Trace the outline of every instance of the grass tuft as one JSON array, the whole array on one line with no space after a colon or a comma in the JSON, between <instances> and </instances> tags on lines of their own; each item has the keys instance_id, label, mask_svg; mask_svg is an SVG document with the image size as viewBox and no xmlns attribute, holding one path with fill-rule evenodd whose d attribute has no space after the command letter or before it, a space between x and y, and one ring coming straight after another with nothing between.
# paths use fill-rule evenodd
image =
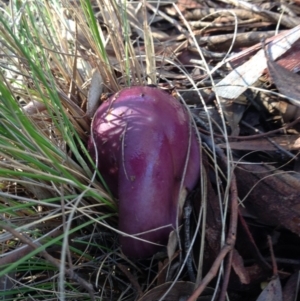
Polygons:
<instances>
[{"instance_id":1,"label":"grass tuft","mask_svg":"<svg viewBox=\"0 0 300 301\"><path fill-rule=\"evenodd\" d=\"M125 86L163 83L173 89L175 81L168 80L169 76L180 76L185 79L178 86L189 86L200 94L196 84L186 70L176 59L176 55L183 47L181 42L166 46L154 38L150 24L160 10L145 2L139 3L112 0L42 1L14 1L0 17L0 215L0 242L1 246L0 261L0 297L4 300L24 300L28 298L37 300L99 300L105 298L127 299L136 296L136 292L149 291L157 279L161 281L161 273L171 280L178 280L185 264L178 266L176 260L159 264L155 261L132 263L120 253L116 242L117 204L108 192L86 149L91 119L89 113L89 89L95 73L101 78L104 95L115 92ZM203 223L203 233L198 275L198 281L202 276L202 269L205 231L206 195L202 188L202 201L197 228ZM149 8L156 12L150 16ZM201 185L205 186L205 176ZM196 233L192 240L196 240Z\"/></svg>"}]
</instances>

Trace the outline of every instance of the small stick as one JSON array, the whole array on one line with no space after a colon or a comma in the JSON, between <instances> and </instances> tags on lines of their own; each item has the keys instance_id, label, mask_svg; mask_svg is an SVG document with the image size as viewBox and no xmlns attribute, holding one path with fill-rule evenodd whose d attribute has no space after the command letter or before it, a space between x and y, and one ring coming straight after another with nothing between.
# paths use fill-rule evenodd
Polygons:
<instances>
[{"instance_id":1,"label":"small stick","mask_svg":"<svg viewBox=\"0 0 300 301\"><path fill-rule=\"evenodd\" d=\"M215 260L210 270L209 271L200 283L196 290L193 293L187 300L188 301L196 301L197 299L204 290L206 287L210 282L217 274L219 268L223 260L230 251L232 248L232 246L225 244L225 245L221 250L219 254Z\"/></svg>"},{"instance_id":2,"label":"small stick","mask_svg":"<svg viewBox=\"0 0 300 301\"><path fill-rule=\"evenodd\" d=\"M188 299L187 301L196 301L199 296L210 282L217 274L221 264L226 255L233 250L235 243L236 239L236 235L238 215L238 202L237 189L236 182L234 174L232 174L231 181L230 189L231 193L231 209L230 222L226 242L222 248L220 252L209 271L200 283L198 287ZM230 275L231 265L227 265L227 270L230 270L225 272L226 277L224 278L224 282L219 300L224 300L226 293L229 277ZM225 156L221 159L224 160Z\"/></svg>"},{"instance_id":3,"label":"small stick","mask_svg":"<svg viewBox=\"0 0 300 301\"><path fill-rule=\"evenodd\" d=\"M236 238L236 234L238 219L238 197L236 181L234 173L232 171L231 183L230 187L231 197L231 211L230 222L227 236L227 240L226 243L231 246L231 248L229 252L228 261L225 271L224 278L220 295L219 300L220 301L224 301L226 298L226 294L230 276L232 263L233 251L235 244Z\"/></svg>"},{"instance_id":4,"label":"small stick","mask_svg":"<svg viewBox=\"0 0 300 301\"><path fill-rule=\"evenodd\" d=\"M299 117L293 121L294 122L289 123L282 127L278 129L263 133L253 135L245 136L228 136L228 139L248 140L252 140L256 138L260 138L272 135L281 131L285 129L287 129L295 125L300 122L300 117ZM209 134L210 136L210 132L200 128L199 131L205 134ZM214 133L214 136L218 138L222 138L224 137L223 135Z\"/></svg>"},{"instance_id":5,"label":"small stick","mask_svg":"<svg viewBox=\"0 0 300 301\"><path fill-rule=\"evenodd\" d=\"M274 250L273 249L271 237L268 234L267 239L268 237L268 243L270 251L271 258L272 260L273 272L273 276L277 276L278 274L278 270L276 260L274 253Z\"/></svg>"},{"instance_id":6,"label":"small stick","mask_svg":"<svg viewBox=\"0 0 300 301\"><path fill-rule=\"evenodd\" d=\"M247 224L240 211L239 209L239 221L243 229L246 232L246 236L247 235L254 253L253 256L255 256L259 262L262 268L266 270L270 270L271 268L271 267L262 255L258 248L252 235Z\"/></svg>"},{"instance_id":7,"label":"small stick","mask_svg":"<svg viewBox=\"0 0 300 301\"><path fill-rule=\"evenodd\" d=\"M138 282L134 276L133 276L125 265L118 263L117 262L117 267L124 273L129 280L130 282L137 291L138 293L138 297L140 298L143 294L143 292Z\"/></svg>"},{"instance_id":8,"label":"small stick","mask_svg":"<svg viewBox=\"0 0 300 301\"><path fill-rule=\"evenodd\" d=\"M289 157L293 159L297 159L295 158L297 157L290 152L286 150L279 145L275 142L269 137L266 137L267 140L276 148L285 154ZM244 121L241 121L242 124L255 131L256 132L258 132L263 134L265 133L263 133L259 130L251 126L251 125Z\"/></svg>"},{"instance_id":9,"label":"small stick","mask_svg":"<svg viewBox=\"0 0 300 301\"><path fill-rule=\"evenodd\" d=\"M190 253L189 251L190 245L191 244L190 237L190 217L192 212L192 208L190 198L188 198L185 205L184 210L184 240L185 254L187 258L186 264L190 281L195 282L195 277L193 269L192 250Z\"/></svg>"}]
</instances>

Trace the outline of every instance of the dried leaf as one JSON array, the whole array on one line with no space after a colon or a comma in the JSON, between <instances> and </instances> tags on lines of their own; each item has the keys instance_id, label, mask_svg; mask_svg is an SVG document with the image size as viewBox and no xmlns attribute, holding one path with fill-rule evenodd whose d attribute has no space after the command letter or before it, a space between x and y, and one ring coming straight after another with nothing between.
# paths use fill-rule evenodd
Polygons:
<instances>
[{"instance_id":1,"label":"dried leaf","mask_svg":"<svg viewBox=\"0 0 300 301\"><path fill-rule=\"evenodd\" d=\"M177 244L178 243L177 234L175 230L169 234L169 237L167 247L167 252L169 260L170 262L176 250Z\"/></svg>"},{"instance_id":2,"label":"dried leaf","mask_svg":"<svg viewBox=\"0 0 300 301\"><path fill-rule=\"evenodd\" d=\"M300 107L300 86L299 88L300 77L299 75L292 72L278 64L274 61L272 59L269 55L268 50L266 52L267 60L267 64L270 75L279 92L288 97L289 97L289 101L296 106Z\"/></svg>"},{"instance_id":3,"label":"dried leaf","mask_svg":"<svg viewBox=\"0 0 300 301\"><path fill-rule=\"evenodd\" d=\"M300 232L300 206L299 202L300 194L300 183L299 178L290 174L278 171L274 168L268 165L250 164L241 164L235 169L235 173L239 190L239 197L250 212L258 217L261 224L270 225L281 226L297 234L297 236Z\"/></svg>"},{"instance_id":4,"label":"dried leaf","mask_svg":"<svg viewBox=\"0 0 300 301\"><path fill-rule=\"evenodd\" d=\"M31 101L23 107L23 109L28 115L32 115L43 111L46 110L46 107L44 103L39 101L33 100Z\"/></svg>"},{"instance_id":5,"label":"dried leaf","mask_svg":"<svg viewBox=\"0 0 300 301\"><path fill-rule=\"evenodd\" d=\"M260 77L267 65L263 50L259 50L252 58L242 65L238 67L222 80L218 83L215 89L216 94L217 94L221 97L229 99L235 99L238 97L250 86ZM280 36L269 44L270 50L272 53L272 58L275 59L277 58L287 51L300 37L300 24L294 28L288 31L283 35L278 35Z\"/></svg>"},{"instance_id":6,"label":"dried leaf","mask_svg":"<svg viewBox=\"0 0 300 301\"><path fill-rule=\"evenodd\" d=\"M259 296L256 301L283 301L282 295L282 291L281 284L278 277L274 278L276 279L271 280Z\"/></svg>"},{"instance_id":7,"label":"dried leaf","mask_svg":"<svg viewBox=\"0 0 300 301\"><path fill-rule=\"evenodd\" d=\"M233 150L256 151L278 151L278 147L277 149L271 142L264 138L260 138L258 139L248 140L236 142L230 142L229 144L231 149ZM300 140L299 135L283 135L281 136L271 137L271 139L274 143L287 150L299 150L300 148ZM223 144L218 144L218 146L225 149L227 147L225 143L221 143Z\"/></svg>"},{"instance_id":8,"label":"dried leaf","mask_svg":"<svg viewBox=\"0 0 300 301\"><path fill-rule=\"evenodd\" d=\"M238 136L240 131L239 123L242 118L245 111L247 107L244 105L228 99L220 98L220 102L226 119L231 129L231 135L234 136Z\"/></svg>"},{"instance_id":9,"label":"dried leaf","mask_svg":"<svg viewBox=\"0 0 300 301\"><path fill-rule=\"evenodd\" d=\"M86 113L88 117L93 117L93 116L97 109L100 103L100 97L102 93L103 89L103 81L102 77L100 73L97 69L94 69L91 81L90 89L89 89L87 101L87 108Z\"/></svg>"},{"instance_id":10,"label":"dried leaf","mask_svg":"<svg viewBox=\"0 0 300 301\"><path fill-rule=\"evenodd\" d=\"M289 70L292 71L296 72L300 70L300 40L298 40L288 51L277 60L276 61L277 63L283 67L284 67Z\"/></svg>"},{"instance_id":11,"label":"dried leaf","mask_svg":"<svg viewBox=\"0 0 300 301\"><path fill-rule=\"evenodd\" d=\"M283 292L283 300L286 301L292 301L297 300L297 288L299 281L299 275L300 277L299 271L297 271L289 278L284 287Z\"/></svg>"},{"instance_id":12,"label":"dried leaf","mask_svg":"<svg viewBox=\"0 0 300 301\"><path fill-rule=\"evenodd\" d=\"M186 188L182 188L180 192L179 198L178 201L178 206L179 212L178 210L179 220L182 216L183 212L183 208L188 194L188 190Z\"/></svg>"},{"instance_id":13,"label":"dried leaf","mask_svg":"<svg viewBox=\"0 0 300 301\"><path fill-rule=\"evenodd\" d=\"M250 283L250 279L248 271L245 269L243 259L239 254L237 250L235 248L233 251L232 266L235 272L238 276L242 284L248 284Z\"/></svg>"},{"instance_id":14,"label":"dried leaf","mask_svg":"<svg viewBox=\"0 0 300 301\"><path fill-rule=\"evenodd\" d=\"M201 4L197 1L193 0L178 0L177 3L177 5L180 11L183 12L188 12L193 9L194 10L196 8L201 8Z\"/></svg>"},{"instance_id":15,"label":"dried leaf","mask_svg":"<svg viewBox=\"0 0 300 301\"><path fill-rule=\"evenodd\" d=\"M270 113L274 112L275 108L279 113L280 111L280 115L284 121L285 122L289 122L296 119L300 117L300 108L293 105L285 101L277 100L279 99L270 100L269 98L265 98L262 102L263 104Z\"/></svg>"}]
</instances>

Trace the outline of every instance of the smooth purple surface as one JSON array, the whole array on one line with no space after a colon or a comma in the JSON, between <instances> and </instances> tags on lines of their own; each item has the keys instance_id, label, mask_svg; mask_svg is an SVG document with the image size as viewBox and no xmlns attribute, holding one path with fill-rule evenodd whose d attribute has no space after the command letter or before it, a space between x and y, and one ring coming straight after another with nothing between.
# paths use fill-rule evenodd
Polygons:
<instances>
[{"instance_id":1,"label":"smooth purple surface","mask_svg":"<svg viewBox=\"0 0 300 301\"><path fill-rule=\"evenodd\" d=\"M188 149L189 137L189 118L186 111L179 101L160 89L148 86L127 88L115 94L99 107L92 122L92 133L97 146L98 158L98 167L104 179L114 195L119 198L119 230L129 234L135 234L171 224L173 226L145 234L139 237L147 240L165 245L171 230L175 228L176 220L179 189ZM153 255L159 249L157 246L128 237L120 236L120 241L123 252L130 257L145 257ZM199 148L194 129L192 129L190 158L187 172L183 186L190 190L194 187L199 176ZM88 150L95 159L95 150L90 138Z\"/></svg>"}]
</instances>

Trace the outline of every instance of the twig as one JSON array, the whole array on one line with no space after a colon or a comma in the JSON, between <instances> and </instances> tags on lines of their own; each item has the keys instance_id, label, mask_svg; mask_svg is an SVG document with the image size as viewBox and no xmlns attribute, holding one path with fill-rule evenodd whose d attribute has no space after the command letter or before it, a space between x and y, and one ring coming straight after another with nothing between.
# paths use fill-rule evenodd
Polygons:
<instances>
[{"instance_id":1,"label":"twig","mask_svg":"<svg viewBox=\"0 0 300 301\"><path fill-rule=\"evenodd\" d=\"M238 197L236 181L234 173L232 171L231 180L230 190L231 194L231 212L229 228L227 238L227 244L231 246L230 253L228 257L228 261L225 272L224 278L220 295L219 300L219 301L223 301L226 297L226 293L229 281L230 274L231 270L233 251L236 239L236 235L238 218Z\"/></svg>"},{"instance_id":2,"label":"twig","mask_svg":"<svg viewBox=\"0 0 300 301\"><path fill-rule=\"evenodd\" d=\"M188 257L186 263L187 268L190 281L195 282L195 277L193 269L193 267L192 252L188 252L191 244L190 235L190 218L192 211L192 207L190 198L188 198L185 205L184 210L184 238L185 256L187 256Z\"/></svg>"},{"instance_id":3,"label":"twig","mask_svg":"<svg viewBox=\"0 0 300 301\"><path fill-rule=\"evenodd\" d=\"M124 273L129 280L130 282L137 291L138 293L138 298L140 298L143 294L143 292L138 282L134 276L130 273L127 267L122 264L118 263L117 262L117 267Z\"/></svg>"},{"instance_id":4,"label":"twig","mask_svg":"<svg viewBox=\"0 0 300 301\"><path fill-rule=\"evenodd\" d=\"M221 263L225 257L232 248L232 246L225 244L225 245L221 250L219 254L215 260L211 268L207 274L200 283L196 290L193 293L187 300L188 301L196 301L197 299L204 290L211 280L216 276Z\"/></svg>"},{"instance_id":5,"label":"twig","mask_svg":"<svg viewBox=\"0 0 300 301\"><path fill-rule=\"evenodd\" d=\"M246 235L247 235L251 245L251 249L253 250L253 256L256 257L260 264L262 268L266 270L270 270L272 268L264 258L258 248L251 233L247 224L240 211L239 209L239 222L241 226L246 233Z\"/></svg>"},{"instance_id":6,"label":"twig","mask_svg":"<svg viewBox=\"0 0 300 301\"><path fill-rule=\"evenodd\" d=\"M295 125L300 122L300 117L299 117L292 122L278 129L274 130L264 133L257 134L253 135L245 136L229 136L228 139L248 140L252 140L256 138L260 138L272 135L277 133L285 129L287 129ZM205 134L210 134L210 132L200 128L199 131L204 133ZM223 138L225 136L218 134L214 133L214 136L219 138Z\"/></svg>"},{"instance_id":7,"label":"twig","mask_svg":"<svg viewBox=\"0 0 300 301\"><path fill-rule=\"evenodd\" d=\"M274 255L274 251L273 249L271 237L268 234L267 239L268 237L268 243L270 251L271 258L272 260L273 272L273 276L278 276L278 270L275 256Z\"/></svg>"},{"instance_id":8,"label":"twig","mask_svg":"<svg viewBox=\"0 0 300 301\"><path fill-rule=\"evenodd\" d=\"M3 257L0 257L0 266L3 267L4 265L8 265L14 262L30 253L32 250L31 246L25 245L24 246L18 247L18 249L14 251L4 255Z\"/></svg>"},{"instance_id":9,"label":"twig","mask_svg":"<svg viewBox=\"0 0 300 301\"><path fill-rule=\"evenodd\" d=\"M237 189L236 182L234 174L232 174L231 181L230 189L231 193L231 210L230 223L226 241L226 244L222 248L219 254L215 260L212 266L207 274L200 283L198 287L188 299L187 301L195 301L203 291L212 279L216 276L220 266L223 260L229 252L233 250L235 244L236 238L236 234L238 215L238 202ZM221 294L219 300L224 300L230 274L231 265L228 265L227 268L229 271L225 273L224 284L223 283Z\"/></svg>"},{"instance_id":10,"label":"twig","mask_svg":"<svg viewBox=\"0 0 300 301\"><path fill-rule=\"evenodd\" d=\"M221 291L219 297L219 301L224 301L226 297L226 294L229 281L230 274L232 266L233 248L232 248L229 253L224 275L224 279L222 284Z\"/></svg>"},{"instance_id":11,"label":"twig","mask_svg":"<svg viewBox=\"0 0 300 301\"><path fill-rule=\"evenodd\" d=\"M274 141L269 137L266 137L267 140L276 148L282 152L289 157L293 159L297 159L295 155L288 151L283 148ZM255 131L256 132L260 132L258 133L265 134L263 133L259 130L251 126L251 125L244 121L241 121L242 124Z\"/></svg>"},{"instance_id":12,"label":"twig","mask_svg":"<svg viewBox=\"0 0 300 301\"><path fill-rule=\"evenodd\" d=\"M236 6L236 7L245 9L257 14L262 15L262 16L267 18L271 21L275 23L279 23L289 28L293 28L299 24L299 18L291 17L286 15L282 15L282 16L278 13L277 13L263 9L262 9L258 6L242 0L222 0L222 2L226 2L226 4L230 3L231 4Z\"/></svg>"},{"instance_id":13,"label":"twig","mask_svg":"<svg viewBox=\"0 0 300 301\"><path fill-rule=\"evenodd\" d=\"M9 223L6 219L1 216L0 215L0 219L1 219L6 223L1 223L1 228L4 229L9 232L15 237L35 250L39 248L41 244L34 242L24 234L22 234L15 230L10 226L7 224ZM91 301L95 301L95 293L93 288L92 285L80 277L72 270L66 267L65 271L69 278L75 281L87 290L90 296L91 300ZM59 269L60 265L59 261L53 257L48 253L44 250L42 250L38 253L47 260L53 265Z\"/></svg>"}]
</instances>

